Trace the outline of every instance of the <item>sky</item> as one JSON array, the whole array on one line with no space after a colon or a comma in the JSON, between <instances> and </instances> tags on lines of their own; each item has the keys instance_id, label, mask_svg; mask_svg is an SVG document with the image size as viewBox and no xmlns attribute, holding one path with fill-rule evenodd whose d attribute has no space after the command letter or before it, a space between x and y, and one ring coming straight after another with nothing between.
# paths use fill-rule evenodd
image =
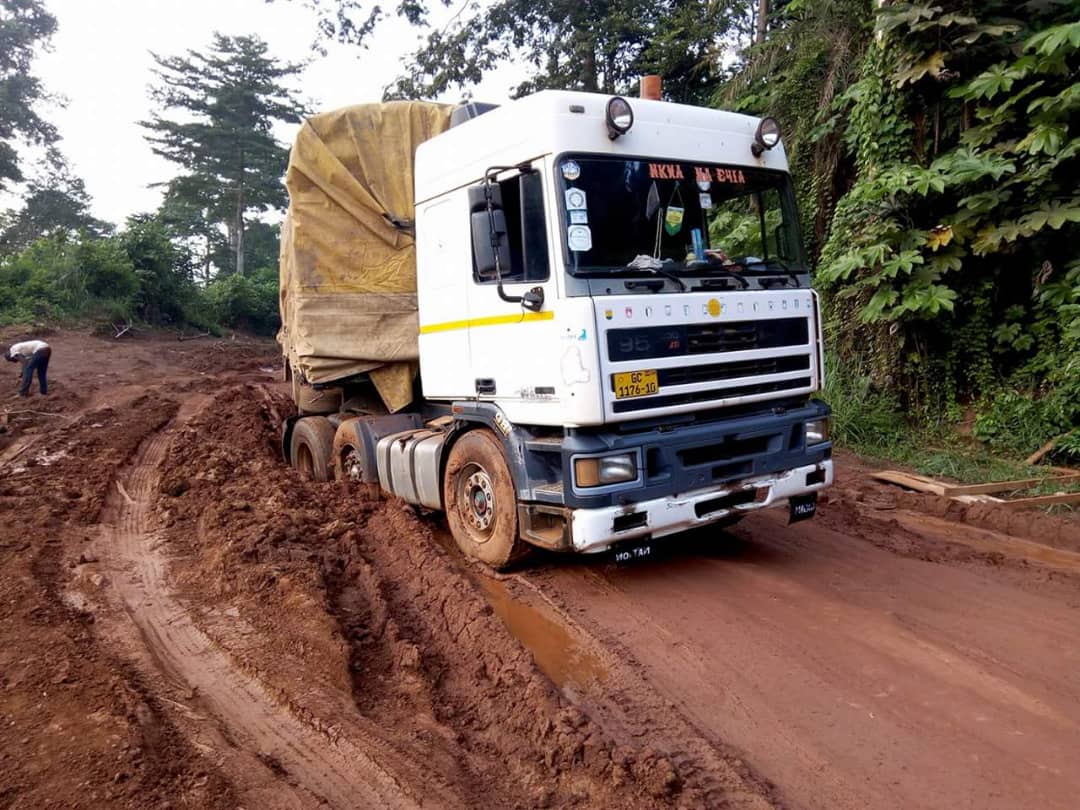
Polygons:
<instances>
[{"instance_id":1,"label":"sky","mask_svg":"<svg viewBox=\"0 0 1080 810\"><path fill-rule=\"evenodd\" d=\"M227 35L257 34L268 43L271 55L287 61L313 60L295 87L316 111L381 100L383 88L401 73L401 57L416 49L422 32L397 19L384 22L368 50L332 44L325 58L310 49L316 34L314 14L299 2L282 0L267 4L264 0L46 0L46 5L59 21L50 52L42 54L32 68L50 92L67 98L66 108L42 107L45 117L57 126L63 139L59 146L93 198L93 215L119 225L130 214L156 210L162 193L150 185L174 177L179 168L153 154L137 121L149 119L152 107L146 90L153 80L151 52L172 56L190 49L205 49L215 30ZM525 74L512 64L491 74L471 92L477 100L502 102ZM457 4L446 10L434 2L433 21L437 26L459 9ZM277 134L284 143L291 143L296 127L282 126ZM462 92L454 91L444 101L459 101ZM17 202L5 199L0 208Z\"/></svg>"}]
</instances>

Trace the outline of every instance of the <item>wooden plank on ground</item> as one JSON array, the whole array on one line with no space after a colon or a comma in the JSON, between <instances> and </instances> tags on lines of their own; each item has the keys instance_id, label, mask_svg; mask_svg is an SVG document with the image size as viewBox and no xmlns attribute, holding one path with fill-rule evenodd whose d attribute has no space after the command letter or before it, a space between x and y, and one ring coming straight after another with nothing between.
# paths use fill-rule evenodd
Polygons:
<instances>
[{"instance_id":1,"label":"wooden plank on ground","mask_svg":"<svg viewBox=\"0 0 1080 810\"><path fill-rule=\"evenodd\" d=\"M971 485L945 485L945 495L951 497L962 495L990 494L1030 488L1041 485L1080 481L1080 473L1072 473L1065 475L986 483Z\"/></svg>"},{"instance_id":2,"label":"wooden plank on ground","mask_svg":"<svg viewBox=\"0 0 1080 810\"><path fill-rule=\"evenodd\" d=\"M999 505L1008 509L1024 509L1059 504L1065 504L1080 503L1080 492L1060 493L1052 495L1013 499L1001 501Z\"/></svg>"},{"instance_id":3,"label":"wooden plank on ground","mask_svg":"<svg viewBox=\"0 0 1080 810\"><path fill-rule=\"evenodd\" d=\"M940 483L920 476L893 470L886 470L870 474L872 478L918 491L940 495L944 495L947 487Z\"/></svg>"}]
</instances>

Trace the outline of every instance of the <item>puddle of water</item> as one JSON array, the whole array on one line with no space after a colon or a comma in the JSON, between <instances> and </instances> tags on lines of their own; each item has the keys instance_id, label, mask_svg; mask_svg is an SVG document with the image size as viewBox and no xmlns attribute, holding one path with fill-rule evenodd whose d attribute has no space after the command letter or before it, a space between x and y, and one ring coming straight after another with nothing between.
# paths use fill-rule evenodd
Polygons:
<instances>
[{"instance_id":1,"label":"puddle of water","mask_svg":"<svg viewBox=\"0 0 1080 810\"><path fill-rule=\"evenodd\" d=\"M485 594L493 609L513 635L529 650L540 669L561 689L570 683L582 688L592 682L604 682L609 674L600 659L588 651L580 639L565 624L561 623L557 614L547 606L537 607L514 598L502 582L481 575L474 578Z\"/></svg>"},{"instance_id":2,"label":"puddle of water","mask_svg":"<svg viewBox=\"0 0 1080 810\"><path fill-rule=\"evenodd\" d=\"M513 636L519 640L533 656L537 666L561 690L569 683L581 688L593 682L604 682L608 676L607 670L599 658L588 651L582 639L563 622L555 610L546 604L534 605L515 598L503 582L477 572L463 561L460 550L445 526L438 527L432 526L433 539L460 565L460 569L480 587L492 608Z\"/></svg>"}]
</instances>

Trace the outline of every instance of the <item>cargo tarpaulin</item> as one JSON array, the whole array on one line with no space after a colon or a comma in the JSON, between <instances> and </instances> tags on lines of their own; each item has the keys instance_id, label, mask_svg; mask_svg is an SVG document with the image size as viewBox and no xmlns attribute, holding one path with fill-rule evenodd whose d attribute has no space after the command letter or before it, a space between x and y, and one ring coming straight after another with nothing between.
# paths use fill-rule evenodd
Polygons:
<instances>
[{"instance_id":1,"label":"cargo tarpaulin","mask_svg":"<svg viewBox=\"0 0 1080 810\"><path fill-rule=\"evenodd\" d=\"M415 242L409 226L414 217L413 158L418 144L448 129L452 106L422 102L391 102L350 107L314 116L304 123L292 148L286 179L290 202L281 237L280 278L281 329L278 339L293 369L311 383L330 383L368 371L387 408L396 412L412 400L412 382L418 363Z\"/></svg>"}]
</instances>

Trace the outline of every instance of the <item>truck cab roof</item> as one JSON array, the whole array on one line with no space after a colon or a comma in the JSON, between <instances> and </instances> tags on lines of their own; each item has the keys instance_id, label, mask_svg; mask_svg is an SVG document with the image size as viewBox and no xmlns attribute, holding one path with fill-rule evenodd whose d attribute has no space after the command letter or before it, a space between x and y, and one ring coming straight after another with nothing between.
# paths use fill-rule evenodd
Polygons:
<instances>
[{"instance_id":1,"label":"truck cab roof","mask_svg":"<svg viewBox=\"0 0 1080 810\"><path fill-rule=\"evenodd\" d=\"M517 164L551 154L581 153L695 161L756 167L787 171L788 165L782 142L756 158L750 150L760 118L737 113L639 98L627 98L635 118L630 130L614 140L609 138L605 115L610 95L567 91L545 90L486 111L419 145L416 155L416 199L418 203L481 179L483 167Z\"/></svg>"}]
</instances>

